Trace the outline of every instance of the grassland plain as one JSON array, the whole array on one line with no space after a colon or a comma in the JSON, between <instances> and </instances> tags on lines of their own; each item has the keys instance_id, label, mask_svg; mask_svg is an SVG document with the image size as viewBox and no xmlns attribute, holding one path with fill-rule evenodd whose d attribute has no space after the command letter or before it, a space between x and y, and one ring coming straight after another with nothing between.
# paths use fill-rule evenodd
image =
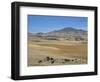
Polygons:
<instances>
[{"instance_id":1,"label":"grassland plain","mask_svg":"<svg viewBox=\"0 0 100 82\"><path fill-rule=\"evenodd\" d=\"M73 41L63 40L59 41L53 40L47 40L33 41L29 39L28 42L28 66L46 66L61 65L72 65L81 64L85 64L89 63L86 61L88 60L87 55L87 41Z\"/></svg>"}]
</instances>

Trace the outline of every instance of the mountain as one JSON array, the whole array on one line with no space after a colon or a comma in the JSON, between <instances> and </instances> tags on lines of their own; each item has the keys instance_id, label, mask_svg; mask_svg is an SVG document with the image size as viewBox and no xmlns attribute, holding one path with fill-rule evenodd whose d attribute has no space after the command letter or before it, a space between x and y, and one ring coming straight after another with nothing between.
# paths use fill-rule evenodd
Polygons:
<instances>
[{"instance_id":1,"label":"mountain","mask_svg":"<svg viewBox=\"0 0 100 82\"><path fill-rule=\"evenodd\" d=\"M45 36L45 39L56 40L56 39L59 40L57 39L62 40L87 40L87 31L81 29L77 29L70 27L65 27L65 28L58 30L53 31L46 33L37 33L33 35L39 37L44 38Z\"/></svg>"},{"instance_id":2,"label":"mountain","mask_svg":"<svg viewBox=\"0 0 100 82\"><path fill-rule=\"evenodd\" d=\"M87 32L81 29L76 29L71 27L68 27L61 29L55 32Z\"/></svg>"}]
</instances>

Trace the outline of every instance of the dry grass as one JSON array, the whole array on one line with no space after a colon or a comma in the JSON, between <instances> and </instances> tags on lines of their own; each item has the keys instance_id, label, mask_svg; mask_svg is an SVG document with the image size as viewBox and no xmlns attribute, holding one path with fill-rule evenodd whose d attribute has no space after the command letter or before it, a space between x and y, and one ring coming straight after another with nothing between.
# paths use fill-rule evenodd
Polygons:
<instances>
[{"instance_id":1,"label":"dry grass","mask_svg":"<svg viewBox=\"0 0 100 82\"><path fill-rule=\"evenodd\" d=\"M86 64L87 62L87 43L86 41L84 45L84 42L78 41L52 41L46 40L44 41L35 42L29 41L28 44L28 66L43 66L56 65L60 65L75 64ZM47 59L49 56L49 60Z\"/></svg>"}]
</instances>

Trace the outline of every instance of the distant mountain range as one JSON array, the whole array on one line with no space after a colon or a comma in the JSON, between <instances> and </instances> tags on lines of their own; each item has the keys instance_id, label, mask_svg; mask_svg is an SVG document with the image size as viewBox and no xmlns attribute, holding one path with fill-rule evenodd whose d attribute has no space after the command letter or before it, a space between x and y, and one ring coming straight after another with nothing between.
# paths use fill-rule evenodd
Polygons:
<instances>
[{"instance_id":1,"label":"distant mountain range","mask_svg":"<svg viewBox=\"0 0 100 82\"><path fill-rule=\"evenodd\" d=\"M77 29L70 27L66 27L64 28L59 30L55 30L47 33L40 33L42 32L38 33L29 33L29 37L39 37L52 40L57 40L55 39L64 40L62 39L67 40L87 40L87 31L82 29Z\"/></svg>"}]
</instances>

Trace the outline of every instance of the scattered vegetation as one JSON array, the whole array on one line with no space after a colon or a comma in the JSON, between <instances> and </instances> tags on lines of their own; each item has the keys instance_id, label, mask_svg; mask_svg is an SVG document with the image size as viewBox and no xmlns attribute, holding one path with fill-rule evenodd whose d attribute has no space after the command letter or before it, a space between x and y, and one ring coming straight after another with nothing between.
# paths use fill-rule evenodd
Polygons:
<instances>
[{"instance_id":1,"label":"scattered vegetation","mask_svg":"<svg viewBox=\"0 0 100 82\"><path fill-rule=\"evenodd\" d=\"M42 60L39 60L38 63L42 63Z\"/></svg>"},{"instance_id":2,"label":"scattered vegetation","mask_svg":"<svg viewBox=\"0 0 100 82\"><path fill-rule=\"evenodd\" d=\"M65 59L60 59L47 56L47 58L46 56L43 60L39 60L38 63L40 64L47 63L54 64L60 61L61 61L62 64L65 64L69 62L77 62L77 61L76 57L75 59L67 59L69 58Z\"/></svg>"},{"instance_id":3,"label":"scattered vegetation","mask_svg":"<svg viewBox=\"0 0 100 82\"><path fill-rule=\"evenodd\" d=\"M65 59L64 58L65 62L69 62L71 60L69 59Z\"/></svg>"}]
</instances>

